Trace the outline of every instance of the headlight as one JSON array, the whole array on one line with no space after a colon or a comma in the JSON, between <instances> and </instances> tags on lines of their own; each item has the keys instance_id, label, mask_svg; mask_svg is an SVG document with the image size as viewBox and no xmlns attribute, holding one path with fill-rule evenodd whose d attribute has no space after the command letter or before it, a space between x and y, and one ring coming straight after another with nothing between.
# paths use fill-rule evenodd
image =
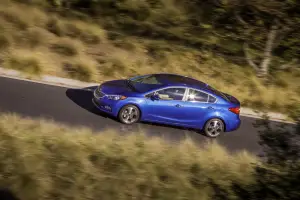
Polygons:
<instances>
[{"instance_id":1,"label":"headlight","mask_svg":"<svg viewBox=\"0 0 300 200\"><path fill-rule=\"evenodd\" d=\"M123 100L127 98L127 97L120 95L107 95L107 98L111 100Z\"/></svg>"}]
</instances>

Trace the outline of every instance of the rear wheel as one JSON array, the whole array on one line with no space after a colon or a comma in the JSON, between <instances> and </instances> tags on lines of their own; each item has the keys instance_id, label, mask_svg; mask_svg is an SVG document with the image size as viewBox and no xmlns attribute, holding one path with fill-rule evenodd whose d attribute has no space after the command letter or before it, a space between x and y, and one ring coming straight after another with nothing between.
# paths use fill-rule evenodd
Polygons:
<instances>
[{"instance_id":1,"label":"rear wheel","mask_svg":"<svg viewBox=\"0 0 300 200\"><path fill-rule=\"evenodd\" d=\"M211 119L205 124L204 131L204 132L208 137L215 138L217 137L224 132L224 124L221 119L213 118L215 119Z\"/></svg>"},{"instance_id":2,"label":"rear wheel","mask_svg":"<svg viewBox=\"0 0 300 200\"><path fill-rule=\"evenodd\" d=\"M118 117L120 121L121 122L125 124L132 124L137 123L140 117L140 112L138 108L136 106L132 105L125 105L120 111Z\"/></svg>"}]
</instances>

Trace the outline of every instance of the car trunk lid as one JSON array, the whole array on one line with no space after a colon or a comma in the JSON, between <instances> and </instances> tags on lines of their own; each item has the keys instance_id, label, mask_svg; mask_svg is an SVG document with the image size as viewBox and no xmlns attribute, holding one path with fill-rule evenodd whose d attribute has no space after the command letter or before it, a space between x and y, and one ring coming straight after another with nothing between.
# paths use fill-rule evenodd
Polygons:
<instances>
[{"instance_id":1,"label":"car trunk lid","mask_svg":"<svg viewBox=\"0 0 300 200\"><path fill-rule=\"evenodd\" d=\"M227 97L227 101L228 101L236 106L240 106L240 101L236 98L233 96L226 93L221 93Z\"/></svg>"}]
</instances>

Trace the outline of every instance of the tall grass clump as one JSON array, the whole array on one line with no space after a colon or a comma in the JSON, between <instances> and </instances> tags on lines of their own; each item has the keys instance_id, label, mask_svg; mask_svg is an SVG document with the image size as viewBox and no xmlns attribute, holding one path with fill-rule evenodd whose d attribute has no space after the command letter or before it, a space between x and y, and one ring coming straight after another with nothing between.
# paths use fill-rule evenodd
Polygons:
<instances>
[{"instance_id":1,"label":"tall grass clump","mask_svg":"<svg viewBox=\"0 0 300 200\"><path fill-rule=\"evenodd\" d=\"M98 60L99 64L100 64L99 68L104 76L110 77L117 73L124 73L126 69L126 66L123 60L118 58L107 58L109 59L102 60Z\"/></svg>"},{"instance_id":2,"label":"tall grass clump","mask_svg":"<svg viewBox=\"0 0 300 200\"><path fill-rule=\"evenodd\" d=\"M74 21L73 23L65 23L64 26L64 34L69 37L81 40L83 42L88 45L95 45L100 43L101 41L101 33L98 32L100 28L96 29L98 28L91 29L92 26L90 26L86 24Z\"/></svg>"},{"instance_id":3,"label":"tall grass clump","mask_svg":"<svg viewBox=\"0 0 300 200\"><path fill-rule=\"evenodd\" d=\"M67 40L64 40L60 41L51 45L50 48L52 51L60 55L65 56L71 57L77 55L78 53L78 51L76 47L71 41Z\"/></svg>"},{"instance_id":4,"label":"tall grass clump","mask_svg":"<svg viewBox=\"0 0 300 200\"><path fill-rule=\"evenodd\" d=\"M2 50L2 51L7 49L11 44L10 38L5 34L1 34L0 32L0 50Z\"/></svg>"},{"instance_id":5,"label":"tall grass clump","mask_svg":"<svg viewBox=\"0 0 300 200\"><path fill-rule=\"evenodd\" d=\"M110 130L97 134L86 128L74 127L73 128L43 120L33 120L10 114L1 114L0 119L0 186L11 191L22 200L41 199L112 199L116 200L135 199L162 199L167 200L192 199L214 199L217 193L216 188L226 191L230 197L235 197L230 186L232 182L241 185L251 183L253 168L252 164L257 162L255 158L245 152L232 155L216 143L208 144L202 148L198 148L189 139L177 145L170 144L158 138L149 139L141 133L135 133L125 136L121 136Z\"/></svg>"},{"instance_id":6,"label":"tall grass clump","mask_svg":"<svg viewBox=\"0 0 300 200\"><path fill-rule=\"evenodd\" d=\"M64 35L63 26L60 20L55 17L50 17L46 23L45 28L50 32L54 34L59 37Z\"/></svg>"},{"instance_id":7,"label":"tall grass clump","mask_svg":"<svg viewBox=\"0 0 300 200\"><path fill-rule=\"evenodd\" d=\"M8 10L4 11L0 11L0 17L8 22L12 24L17 28L21 30L24 30L28 28L29 26L29 25L24 19L20 18L20 17L16 11L11 10Z\"/></svg>"},{"instance_id":8,"label":"tall grass clump","mask_svg":"<svg viewBox=\"0 0 300 200\"><path fill-rule=\"evenodd\" d=\"M22 46L23 47L35 48L41 46L42 46L46 43L47 37L47 35L43 29L37 28L32 28L14 35L14 38L17 44Z\"/></svg>"},{"instance_id":9,"label":"tall grass clump","mask_svg":"<svg viewBox=\"0 0 300 200\"><path fill-rule=\"evenodd\" d=\"M42 70L42 67L40 63L36 58L32 57L22 56L16 55L12 55L8 58L7 58L4 64L4 67L12 69L19 70L26 73L30 74L37 75L41 74Z\"/></svg>"},{"instance_id":10,"label":"tall grass clump","mask_svg":"<svg viewBox=\"0 0 300 200\"><path fill-rule=\"evenodd\" d=\"M67 74L70 78L77 79L83 81L92 81L94 76L95 76L96 71L95 70L92 66L86 63L80 62L82 61L78 61L76 62L64 62L63 65L63 69Z\"/></svg>"}]
</instances>

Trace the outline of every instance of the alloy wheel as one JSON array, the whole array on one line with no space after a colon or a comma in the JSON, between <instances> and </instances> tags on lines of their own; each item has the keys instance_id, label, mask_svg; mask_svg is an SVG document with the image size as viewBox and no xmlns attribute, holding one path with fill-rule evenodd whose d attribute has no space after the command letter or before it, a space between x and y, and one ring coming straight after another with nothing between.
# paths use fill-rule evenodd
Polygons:
<instances>
[{"instance_id":1,"label":"alloy wheel","mask_svg":"<svg viewBox=\"0 0 300 200\"><path fill-rule=\"evenodd\" d=\"M132 124L138 121L139 119L140 114L139 110L136 106L132 105L128 105L123 108L122 109L119 115L119 117L120 121L126 124Z\"/></svg>"},{"instance_id":2,"label":"alloy wheel","mask_svg":"<svg viewBox=\"0 0 300 200\"><path fill-rule=\"evenodd\" d=\"M224 125L222 121L218 119L213 119L208 121L205 127L205 132L207 136L214 138L218 136L222 133L223 133L224 129Z\"/></svg>"}]
</instances>

